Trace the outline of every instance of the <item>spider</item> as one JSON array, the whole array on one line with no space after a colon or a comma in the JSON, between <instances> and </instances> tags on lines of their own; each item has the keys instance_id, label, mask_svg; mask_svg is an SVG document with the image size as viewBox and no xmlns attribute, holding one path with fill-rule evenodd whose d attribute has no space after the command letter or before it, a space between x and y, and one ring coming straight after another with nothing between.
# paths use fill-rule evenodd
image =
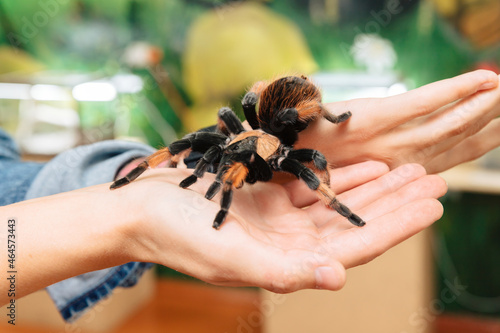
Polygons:
<instances>
[{"instance_id":1,"label":"spider","mask_svg":"<svg viewBox=\"0 0 500 333\"><path fill-rule=\"evenodd\" d=\"M273 171L283 171L294 175L305 182L310 189L316 192L325 205L335 210L356 226L363 226L365 222L337 199L329 184L328 164L323 154L314 149L294 149L293 146L298 138L298 133L306 128L310 122L321 116L336 124L343 122L352 115L349 111L337 116L329 113L322 105L320 91L307 77L288 76L270 82L258 81L246 94L242 100L242 105L245 116L253 130L247 131L233 111L227 107L221 108L218 113L217 132L197 132L191 133L149 156L126 176L115 181L109 189L115 189L128 184L149 168L154 168L164 161L174 161L189 151L201 152L204 156L197 162L194 172L179 184L181 188L187 188L201 178L210 166L217 168L215 180L207 190L205 197L210 200L222 189L221 207L214 220L213 227L217 230L225 220L232 201L233 188L241 188L245 182L252 184L258 181L268 182L273 176Z\"/></svg>"}]
</instances>

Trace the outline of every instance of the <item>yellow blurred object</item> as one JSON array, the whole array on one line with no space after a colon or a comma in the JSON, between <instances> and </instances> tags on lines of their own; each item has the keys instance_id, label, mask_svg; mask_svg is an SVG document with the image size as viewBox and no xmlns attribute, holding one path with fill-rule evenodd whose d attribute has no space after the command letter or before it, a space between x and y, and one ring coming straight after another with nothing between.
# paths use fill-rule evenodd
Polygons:
<instances>
[{"instance_id":1,"label":"yellow blurred object","mask_svg":"<svg viewBox=\"0 0 500 333\"><path fill-rule=\"evenodd\" d=\"M3 74L11 72L30 73L39 71L45 69L45 67L24 51L9 46L3 45L0 48L0 74Z\"/></svg>"},{"instance_id":2,"label":"yellow blurred object","mask_svg":"<svg viewBox=\"0 0 500 333\"><path fill-rule=\"evenodd\" d=\"M494 47L498 47L500 43L500 2L497 0L430 0L435 6L437 12L448 20L452 25L458 34L471 44L470 45L477 49L484 49Z\"/></svg>"},{"instance_id":3,"label":"yellow blurred object","mask_svg":"<svg viewBox=\"0 0 500 333\"><path fill-rule=\"evenodd\" d=\"M459 1L457 0L430 0L430 2L434 4L438 12L442 15L446 17L450 17L456 15L457 12L459 8Z\"/></svg>"},{"instance_id":4,"label":"yellow blurred object","mask_svg":"<svg viewBox=\"0 0 500 333\"><path fill-rule=\"evenodd\" d=\"M189 111L183 114L182 119L184 125L186 129L190 132L198 130L201 128L213 125L215 125L217 121L217 113L220 108L228 105L228 102L214 101L212 102L208 102L196 104L192 105L189 109Z\"/></svg>"},{"instance_id":5,"label":"yellow blurred object","mask_svg":"<svg viewBox=\"0 0 500 333\"><path fill-rule=\"evenodd\" d=\"M185 85L194 103L193 110L196 114L188 115L183 119L188 130L195 130L215 123L218 108L208 109L215 105L221 106L226 105L230 99L240 95L256 81L275 77L290 73L308 74L318 69L300 29L291 21L275 13L259 3L248 2L208 12L197 19L188 32L187 43L183 59L184 69L183 73ZM205 116L200 114L205 110L211 114Z\"/></svg>"}]
</instances>

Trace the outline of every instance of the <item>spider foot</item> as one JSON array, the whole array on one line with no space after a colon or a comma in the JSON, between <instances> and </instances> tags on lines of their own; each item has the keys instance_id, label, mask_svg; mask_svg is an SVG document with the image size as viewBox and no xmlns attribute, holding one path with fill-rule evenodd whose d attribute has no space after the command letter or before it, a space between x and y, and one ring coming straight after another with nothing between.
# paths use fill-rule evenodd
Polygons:
<instances>
[{"instance_id":1,"label":"spider foot","mask_svg":"<svg viewBox=\"0 0 500 333\"><path fill-rule=\"evenodd\" d=\"M330 206L334 209L341 215L345 217L354 225L360 227L365 226L366 222L362 220L359 216L353 213L352 212L348 207L341 203L335 198L331 202Z\"/></svg>"},{"instance_id":2,"label":"spider foot","mask_svg":"<svg viewBox=\"0 0 500 333\"><path fill-rule=\"evenodd\" d=\"M205 197L206 199L211 200L219 191L221 187L221 183L217 182L213 182L207 191Z\"/></svg>"},{"instance_id":3,"label":"spider foot","mask_svg":"<svg viewBox=\"0 0 500 333\"><path fill-rule=\"evenodd\" d=\"M213 225L212 225L214 229L218 230L220 226L224 221L226 217L228 211L220 210L217 214L214 220Z\"/></svg>"},{"instance_id":4,"label":"spider foot","mask_svg":"<svg viewBox=\"0 0 500 333\"><path fill-rule=\"evenodd\" d=\"M111 190L113 190L121 187L126 185L130 183L130 182L126 177L119 179L112 183L112 185L110 187Z\"/></svg>"},{"instance_id":5,"label":"spider foot","mask_svg":"<svg viewBox=\"0 0 500 333\"><path fill-rule=\"evenodd\" d=\"M352 115L353 114L349 111L348 111L346 112L345 112L339 115L337 119L337 123L340 123L345 121L349 119Z\"/></svg>"},{"instance_id":6,"label":"spider foot","mask_svg":"<svg viewBox=\"0 0 500 333\"><path fill-rule=\"evenodd\" d=\"M348 219L353 225L358 226L360 227L365 225L367 223L364 221L358 216L354 214L352 214L352 215L348 217Z\"/></svg>"},{"instance_id":7,"label":"spider foot","mask_svg":"<svg viewBox=\"0 0 500 333\"><path fill-rule=\"evenodd\" d=\"M257 103L258 99L257 95L253 92L248 92L244 97L241 102L243 107L255 107L255 106Z\"/></svg>"},{"instance_id":8,"label":"spider foot","mask_svg":"<svg viewBox=\"0 0 500 333\"><path fill-rule=\"evenodd\" d=\"M194 174L189 176L182 181L180 182L179 186L182 188L186 188L190 186L196 182L198 178Z\"/></svg>"},{"instance_id":9,"label":"spider foot","mask_svg":"<svg viewBox=\"0 0 500 333\"><path fill-rule=\"evenodd\" d=\"M299 115L297 109L293 108L288 108L278 112L276 119L278 122L287 125L293 125L297 122Z\"/></svg>"},{"instance_id":10,"label":"spider foot","mask_svg":"<svg viewBox=\"0 0 500 333\"><path fill-rule=\"evenodd\" d=\"M110 187L111 190L119 188L128 184L134 180L138 177L145 171L148 169L148 163L147 161L143 161L135 168L129 172L126 176L115 181Z\"/></svg>"}]
</instances>

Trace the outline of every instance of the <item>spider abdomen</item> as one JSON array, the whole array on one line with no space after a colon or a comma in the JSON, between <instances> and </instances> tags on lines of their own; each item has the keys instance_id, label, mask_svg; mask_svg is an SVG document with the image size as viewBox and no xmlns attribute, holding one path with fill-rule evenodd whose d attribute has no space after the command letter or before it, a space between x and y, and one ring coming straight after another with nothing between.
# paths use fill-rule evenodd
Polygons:
<instances>
[{"instance_id":1,"label":"spider abdomen","mask_svg":"<svg viewBox=\"0 0 500 333\"><path fill-rule=\"evenodd\" d=\"M321 94L319 89L310 81L304 77L289 76L277 80L273 82L262 91L260 97L258 111L258 118L260 123L271 126L274 119L280 110L293 109L298 110L298 120L302 122L306 123L321 113Z\"/></svg>"}]
</instances>

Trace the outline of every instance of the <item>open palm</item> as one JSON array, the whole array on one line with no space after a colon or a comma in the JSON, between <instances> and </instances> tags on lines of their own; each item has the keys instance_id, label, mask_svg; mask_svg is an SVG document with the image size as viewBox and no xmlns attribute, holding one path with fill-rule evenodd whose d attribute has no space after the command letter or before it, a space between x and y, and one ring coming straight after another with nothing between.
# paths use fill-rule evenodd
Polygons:
<instances>
[{"instance_id":1,"label":"open palm","mask_svg":"<svg viewBox=\"0 0 500 333\"><path fill-rule=\"evenodd\" d=\"M334 211L325 207L303 183L295 180L284 184L260 183L245 186L235 192L229 216L218 231L211 227L213 219L220 208L217 197L211 202L202 197L214 177L209 174L185 191L176 185L191 171L176 169L152 170L125 188L132 190L137 198L147 198L143 204L147 215L141 228L141 243L148 248L146 257L141 259L162 264L211 283L221 285L256 286L277 292L289 292L306 288L340 289L345 284L345 269L368 262L388 249L423 229L441 216L442 208L436 198L444 194L446 186L439 176L427 176L423 168L416 165L405 165L389 172L387 165L377 162L367 162L332 170L332 188L339 194L339 199L364 219L368 224L361 228L352 226L346 219Z\"/></svg>"}]
</instances>

